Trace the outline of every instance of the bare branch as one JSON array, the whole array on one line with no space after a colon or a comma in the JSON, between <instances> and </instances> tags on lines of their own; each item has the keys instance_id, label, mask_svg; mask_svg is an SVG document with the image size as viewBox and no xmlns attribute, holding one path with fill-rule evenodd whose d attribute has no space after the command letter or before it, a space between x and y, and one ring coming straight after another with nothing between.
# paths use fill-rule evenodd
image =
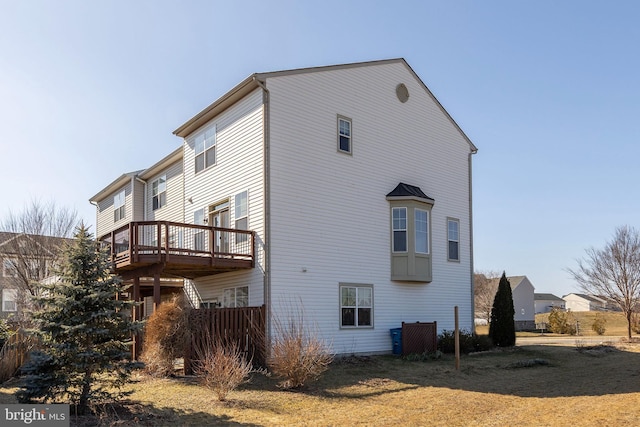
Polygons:
<instances>
[{"instance_id":1,"label":"bare branch","mask_svg":"<svg viewBox=\"0 0 640 427\"><path fill-rule=\"evenodd\" d=\"M631 338L631 320L633 312L639 308L640 296L640 233L635 229L628 226L623 226L617 228L611 241L607 242L603 249L590 248L585 251L586 255L583 259L577 261L577 268L567 270L571 276L585 293L612 301L620 307L628 322L628 337Z\"/></svg>"}]
</instances>

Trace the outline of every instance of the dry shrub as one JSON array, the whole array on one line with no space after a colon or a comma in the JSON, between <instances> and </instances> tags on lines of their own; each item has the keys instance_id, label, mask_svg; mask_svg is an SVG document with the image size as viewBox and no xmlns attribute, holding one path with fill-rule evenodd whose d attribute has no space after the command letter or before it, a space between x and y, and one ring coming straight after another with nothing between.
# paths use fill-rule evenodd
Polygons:
<instances>
[{"instance_id":1,"label":"dry shrub","mask_svg":"<svg viewBox=\"0 0 640 427\"><path fill-rule=\"evenodd\" d=\"M311 381L317 380L322 373L326 371L333 360L333 356L329 351L329 347L319 336L317 328L306 328L302 308L300 308L292 316L288 316L288 320L285 324L275 317L274 324L276 336L274 338L268 365L274 374L282 379L278 386L285 389L292 389L301 387Z\"/></svg>"},{"instance_id":2,"label":"dry shrub","mask_svg":"<svg viewBox=\"0 0 640 427\"><path fill-rule=\"evenodd\" d=\"M237 343L224 343L219 340L204 339L201 347L196 348L196 354L198 359L195 363L194 373L200 378L201 385L213 391L219 401L225 401L228 394L242 384L249 381L249 376L253 370L251 360L247 360Z\"/></svg>"},{"instance_id":3,"label":"dry shrub","mask_svg":"<svg viewBox=\"0 0 640 427\"><path fill-rule=\"evenodd\" d=\"M146 372L154 376L171 376L174 372L174 363L175 359L183 357L188 340L187 328L188 308L182 295L177 295L170 301L162 303L154 313L146 321L143 349L140 360L145 363Z\"/></svg>"}]
</instances>

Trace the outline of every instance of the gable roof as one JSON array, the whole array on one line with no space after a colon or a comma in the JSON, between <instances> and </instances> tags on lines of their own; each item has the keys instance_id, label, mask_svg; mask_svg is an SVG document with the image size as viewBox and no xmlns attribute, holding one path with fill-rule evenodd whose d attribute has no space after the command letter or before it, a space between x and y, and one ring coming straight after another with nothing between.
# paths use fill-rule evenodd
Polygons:
<instances>
[{"instance_id":1,"label":"gable roof","mask_svg":"<svg viewBox=\"0 0 640 427\"><path fill-rule=\"evenodd\" d=\"M117 190L127 183L134 177L144 170L139 170L137 171L122 174L121 176L117 178L111 183L104 188L95 195L88 200L91 202L98 202L102 200L107 196L113 192Z\"/></svg>"},{"instance_id":2,"label":"gable roof","mask_svg":"<svg viewBox=\"0 0 640 427\"><path fill-rule=\"evenodd\" d=\"M584 294L572 293L571 293L564 296L563 295L563 299L567 297L567 296L574 295L581 298L586 300L590 302L599 303L603 303L603 301L597 297Z\"/></svg>"},{"instance_id":3,"label":"gable roof","mask_svg":"<svg viewBox=\"0 0 640 427\"><path fill-rule=\"evenodd\" d=\"M16 246L9 243L21 238L30 240L41 247L50 254L52 254L49 245L60 245L66 241L73 240L68 238L42 235L33 235L24 233L6 232L0 232L0 254L16 254Z\"/></svg>"},{"instance_id":4,"label":"gable roof","mask_svg":"<svg viewBox=\"0 0 640 427\"><path fill-rule=\"evenodd\" d=\"M552 294L548 293L534 293L534 300L537 301L543 301L541 300L548 301L564 301L563 299Z\"/></svg>"},{"instance_id":5,"label":"gable roof","mask_svg":"<svg viewBox=\"0 0 640 427\"><path fill-rule=\"evenodd\" d=\"M511 289L513 290L518 287L521 283L526 277L527 276L508 276L507 279L509 281ZM499 284L500 278L491 278L491 283L496 285L497 286Z\"/></svg>"},{"instance_id":6,"label":"gable roof","mask_svg":"<svg viewBox=\"0 0 640 427\"><path fill-rule=\"evenodd\" d=\"M404 58L389 59L345 64L304 68L252 74L226 93L172 132L177 136L185 138L190 134L257 88L265 88L267 78L279 77L300 74L353 68L398 63L403 64L412 75L421 85L427 94L454 126L469 145L472 153L477 153L477 148L424 83L421 79L409 65Z\"/></svg>"}]
</instances>

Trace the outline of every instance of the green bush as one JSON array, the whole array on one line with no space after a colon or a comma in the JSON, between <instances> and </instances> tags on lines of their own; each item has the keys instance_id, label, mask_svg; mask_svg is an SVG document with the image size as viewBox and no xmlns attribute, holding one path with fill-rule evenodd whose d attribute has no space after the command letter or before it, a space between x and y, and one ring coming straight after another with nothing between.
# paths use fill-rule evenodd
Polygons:
<instances>
[{"instance_id":1,"label":"green bush","mask_svg":"<svg viewBox=\"0 0 640 427\"><path fill-rule=\"evenodd\" d=\"M493 347L491 340L488 336L475 334L466 330L461 330L459 333L460 347L460 353L467 354L473 352L484 351L492 349ZM444 353L455 353L455 332L452 330L443 330L441 334L438 335L438 350Z\"/></svg>"},{"instance_id":2,"label":"green bush","mask_svg":"<svg viewBox=\"0 0 640 427\"><path fill-rule=\"evenodd\" d=\"M601 313L597 313L594 319L594 321L592 325L592 330L598 334L599 335L603 335L606 331L606 320L602 314Z\"/></svg>"}]
</instances>

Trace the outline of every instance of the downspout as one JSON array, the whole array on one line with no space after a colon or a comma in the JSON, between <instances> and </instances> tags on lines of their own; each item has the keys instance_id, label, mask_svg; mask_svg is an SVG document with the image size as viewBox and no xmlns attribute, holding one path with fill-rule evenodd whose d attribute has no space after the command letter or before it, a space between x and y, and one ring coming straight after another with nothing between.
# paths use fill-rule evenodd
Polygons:
<instances>
[{"instance_id":1,"label":"downspout","mask_svg":"<svg viewBox=\"0 0 640 427\"><path fill-rule=\"evenodd\" d=\"M144 184L143 201L143 220L146 221L148 220L147 215L147 181L143 180L136 175L135 178L138 181Z\"/></svg>"},{"instance_id":2,"label":"downspout","mask_svg":"<svg viewBox=\"0 0 640 427\"><path fill-rule=\"evenodd\" d=\"M96 228L95 232L95 236L96 240L99 239L100 236L97 235L98 217L98 213L99 207L98 203L92 200L89 200L90 204L91 204L96 207L96 217L95 228Z\"/></svg>"},{"instance_id":3,"label":"downspout","mask_svg":"<svg viewBox=\"0 0 640 427\"><path fill-rule=\"evenodd\" d=\"M477 153L477 148L474 148L468 155L468 165L469 197L469 231L470 253L470 274L471 282L470 286L471 292L471 315L472 329L475 333L475 309L474 268L474 256L473 233L473 208L472 185L472 155Z\"/></svg>"},{"instance_id":4,"label":"downspout","mask_svg":"<svg viewBox=\"0 0 640 427\"><path fill-rule=\"evenodd\" d=\"M271 334L271 258L270 251L271 233L270 220L271 216L270 211L270 112L270 94L265 83L261 81L254 75L253 80L263 91L263 102L264 106L263 123L263 170L264 200L264 240L263 244L264 248L264 282L263 286L265 310L265 345L268 354L270 348Z\"/></svg>"}]
</instances>

